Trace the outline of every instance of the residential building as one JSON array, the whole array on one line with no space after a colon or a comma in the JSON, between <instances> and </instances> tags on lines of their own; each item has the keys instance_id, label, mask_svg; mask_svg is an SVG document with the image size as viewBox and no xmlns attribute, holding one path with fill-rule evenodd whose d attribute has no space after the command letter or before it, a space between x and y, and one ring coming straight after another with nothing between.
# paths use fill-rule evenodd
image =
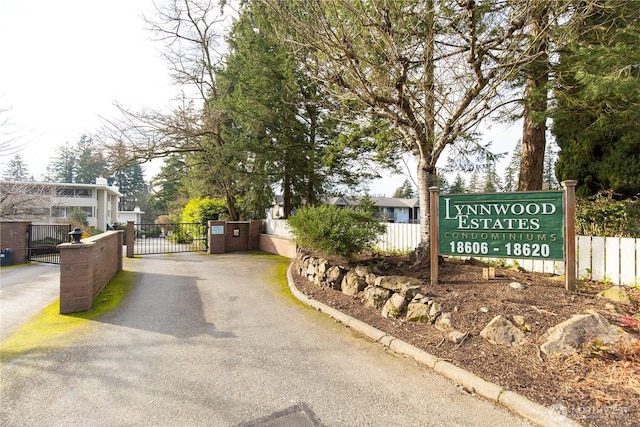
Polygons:
<instances>
[{"instance_id":1,"label":"residential building","mask_svg":"<svg viewBox=\"0 0 640 427\"><path fill-rule=\"evenodd\" d=\"M371 197L371 200L377 209L373 216L383 222L398 223L419 223L420 216L419 213L419 200L416 198L407 199L401 198L379 197ZM342 207L354 207L359 205L359 199L352 197L333 197L326 200L326 203Z\"/></svg>"},{"instance_id":2,"label":"residential building","mask_svg":"<svg viewBox=\"0 0 640 427\"><path fill-rule=\"evenodd\" d=\"M417 198L406 199L400 198L376 197L371 197L371 200L377 209L373 216L383 222L400 223L419 223L420 216L419 201ZM324 203L341 207L355 207L359 205L359 198L355 197L329 197L324 200ZM267 219L277 219L283 217L282 196L277 196L267 214Z\"/></svg>"},{"instance_id":3,"label":"residential building","mask_svg":"<svg viewBox=\"0 0 640 427\"><path fill-rule=\"evenodd\" d=\"M89 226L104 231L117 221L119 199L123 196L116 187L109 186L106 178L96 178L96 184L61 183L45 182L26 182L0 181L0 188L3 196L0 205L0 218L4 220L25 220L37 223L63 223L78 209L86 213Z\"/></svg>"},{"instance_id":4,"label":"residential building","mask_svg":"<svg viewBox=\"0 0 640 427\"><path fill-rule=\"evenodd\" d=\"M145 213L140 208L136 206L133 211L118 211L118 217L117 224L125 224L129 221L133 221L136 224L142 224L142 217Z\"/></svg>"}]
</instances>

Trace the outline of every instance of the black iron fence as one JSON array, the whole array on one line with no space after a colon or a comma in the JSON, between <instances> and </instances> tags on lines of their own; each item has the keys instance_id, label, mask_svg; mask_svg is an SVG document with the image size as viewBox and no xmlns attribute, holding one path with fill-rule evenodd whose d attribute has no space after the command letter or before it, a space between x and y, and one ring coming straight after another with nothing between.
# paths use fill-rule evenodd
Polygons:
<instances>
[{"instance_id":1,"label":"black iron fence","mask_svg":"<svg viewBox=\"0 0 640 427\"><path fill-rule=\"evenodd\" d=\"M198 252L207 250L207 226L195 223L173 223L169 224L134 224L135 235L134 242L124 242L128 245L132 243L134 246L134 255L155 254L185 252Z\"/></svg>"},{"instance_id":2,"label":"black iron fence","mask_svg":"<svg viewBox=\"0 0 640 427\"><path fill-rule=\"evenodd\" d=\"M71 225L67 224L30 224L28 230L28 244L27 257L28 261L56 264L60 264L59 250L57 246L62 243L68 243L70 240L69 232L71 231Z\"/></svg>"}]
</instances>

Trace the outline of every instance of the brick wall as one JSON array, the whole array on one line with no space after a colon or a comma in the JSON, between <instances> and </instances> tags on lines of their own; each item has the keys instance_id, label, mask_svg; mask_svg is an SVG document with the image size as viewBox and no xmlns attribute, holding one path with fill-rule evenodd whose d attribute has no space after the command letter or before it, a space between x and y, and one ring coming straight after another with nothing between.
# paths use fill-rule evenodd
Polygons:
<instances>
[{"instance_id":1,"label":"brick wall","mask_svg":"<svg viewBox=\"0 0 640 427\"><path fill-rule=\"evenodd\" d=\"M13 264L21 264L26 263L27 255L27 238L28 228L31 222L27 221L2 221L0 224L0 249L4 249L11 248L13 251Z\"/></svg>"},{"instance_id":2,"label":"brick wall","mask_svg":"<svg viewBox=\"0 0 640 427\"><path fill-rule=\"evenodd\" d=\"M67 243L59 245L60 253L60 313L64 314L90 310L95 298L117 272L121 271L123 266L122 255L123 231L109 231L83 240L80 244Z\"/></svg>"},{"instance_id":3,"label":"brick wall","mask_svg":"<svg viewBox=\"0 0 640 427\"><path fill-rule=\"evenodd\" d=\"M262 221L243 221L233 222L209 221L208 226L209 240L208 245L210 254L215 254L231 252L257 250L260 247L259 242L259 238L262 228ZM215 230L216 235L211 233ZM217 234L219 232L223 232L223 234Z\"/></svg>"}]
</instances>

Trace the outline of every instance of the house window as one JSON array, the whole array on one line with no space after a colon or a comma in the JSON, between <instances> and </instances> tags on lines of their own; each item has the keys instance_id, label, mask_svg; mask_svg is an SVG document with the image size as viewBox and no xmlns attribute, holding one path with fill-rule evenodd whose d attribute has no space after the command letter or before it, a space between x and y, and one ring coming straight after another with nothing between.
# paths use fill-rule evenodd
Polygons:
<instances>
[{"instance_id":1,"label":"house window","mask_svg":"<svg viewBox=\"0 0 640 427\"><path fill-rule=\"evenodd\" d=\"M92 195L92 190L90 189L76 189L76 193L75 191L76 197L91 197Z\"/></svg>"},{"instance_id":2,"label":"house window","mask_svg":"<svg viewBox=\"0 0 640 427\"><path fill-rule=\"evenodd\" d=\"M27 209L27 214L32 215L39 215L37 216L49 215L49 209L47 208L32 207L32 208Z\"/></svg>"},{"instance_id":3,"label":"house window","mask_svg":"<svg viewBox=\"0 0 640 427\"><path fill-rule=\"evenodd\" d=\"M87 217L94 217L93 207L79 206L56 206L51 209L51 217L65 218L70 217L74 210L78 209L86 213Z\"/></svg>"},{"instance_id":4,"label":"house window","mask_svg":"<svg viewBox=\"0 0 640 427\"><path fill-rule=\"evenodd\" d=\"M60 197L74 197L74 189L72 188L57 188L56 191L56 195Z\"/></svg>"},{"instance_id":5,"label":"house window","mask_svg":"<svg viewBox=\"0 0 640 427\"><path fill-rule=\"evenodd\" d=\"M66 217L66 208L62 206L54 206L51 210L51 217L57 217L62 218Z\"/></svg>"}]
</instances>

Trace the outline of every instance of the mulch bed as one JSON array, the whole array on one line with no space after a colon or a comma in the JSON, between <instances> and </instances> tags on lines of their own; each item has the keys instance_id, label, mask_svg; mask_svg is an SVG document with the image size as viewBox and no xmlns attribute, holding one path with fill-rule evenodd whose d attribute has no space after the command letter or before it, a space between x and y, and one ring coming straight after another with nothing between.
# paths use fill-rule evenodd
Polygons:
<instances>
[{"instance_id":1,"label":"mulch bed","mask_svg":"<svg viewBox=\"0 0 640 427\"><path fill-rule=\"evenodd\" d=\"M639 288L628 289L633 302L630 306L595 297L596 293L609 286L599 283L580 283L579 291L574 293L566 291L563 282L548 275L524 272L506 268L496 268L496 279L483 279L482 267L461 262L441 262L439 270L439 286L429 286L429 269L414 269L406 257L377 257L358 259L359 264L367 265L376 275L401 275L421 278L423 282L421 293L441 304L443 312L451 312L454 328L468 335L459 345L445 339L446 334L428 323L418 323L382 317L379 310L364 307L358 297L348 296L339 291L322 288L295 274L294 279L298 289L313 298L441 358L450 360L456 365L541 404L554 409L581 423L592 426L640 426L640 344L630 348L590 345L580 354L548 357L538 349L545 340L543 335L551 327L587 309L595 309L613 324L618 324L619 313L634 314L638 312ZM515 347L494 346L480 336L480 332L492 318L500 314L509 318L515 315L523 316L530 331L526 332L527 344ZM514 280L526 285L525 290L514 290L508 284ZM346 261L324 256L334 264L346 265ZM637 335L637 331L626 330Z\"/></svg>"}]
</instances>

